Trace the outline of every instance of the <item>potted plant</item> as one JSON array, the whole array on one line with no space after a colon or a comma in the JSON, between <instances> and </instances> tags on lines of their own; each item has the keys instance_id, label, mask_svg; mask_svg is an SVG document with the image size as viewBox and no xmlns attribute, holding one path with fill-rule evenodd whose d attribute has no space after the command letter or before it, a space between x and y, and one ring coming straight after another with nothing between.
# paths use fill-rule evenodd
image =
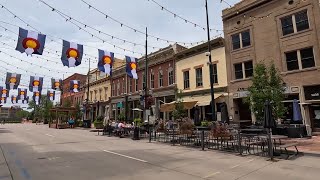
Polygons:
<instances>
[{"instance_id":1,"label":"potted plant","mask_svg":"<svg viewBox=\"0 0 320 180\"><path fill-rule=\"evenodd\" d=\"M133 122L135 123L133 124L137 127L140 127L142 124L142 120L139 118L135 118Z\"/></svg>"},{"instance_id":2,"label":"potted plant","mask_svg":"<svg viewBox=\"0 0 320 180\"><path fill-rule=\"evenodd\" d=\"M102 129L103 127L103 116L98 116L96 120L94 121L94 125L96 129Z\"/></svg>"},{"instance_id":3,"label":"potted plant","mask_svg":"<svg viewBox=\"0 0 320 180\"><path fill-rule=\"evenodd\" d=\"M185 134L192 135L193 133L194 127L195 127L191 119L187 118L185 118L181 120L183 121L181 123L180 121L179 129L181 134Z\"/></svg>"}]
</instances>

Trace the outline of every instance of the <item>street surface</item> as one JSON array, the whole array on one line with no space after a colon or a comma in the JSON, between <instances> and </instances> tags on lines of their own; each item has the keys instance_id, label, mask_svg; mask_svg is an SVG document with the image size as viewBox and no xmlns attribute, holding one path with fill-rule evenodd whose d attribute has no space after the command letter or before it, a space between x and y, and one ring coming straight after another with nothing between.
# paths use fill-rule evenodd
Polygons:
<instances>
[{"instance_id":1,"label":"street surface","mask_svg":"<svg viewBox=\"0 0 320 180\"><path fill-rule=\"evenodd\" d=\"M96 136L98 134L81 129L49 129L48 126L31 124L7 124L0 126L0 180L86 180L90 179L97 180L198 180L202 179L219 180L230 180L234 179L249 180L312 180L320 178L320 156L301 156L287 160L281 160L277 162L271 162L262 157L252 156L241 157L234 154L210 150L204 151L197 149L174 146L158 143L148 143L146 140L134 141L130 139L102 136Z\"/></svg>"}]
</instances>

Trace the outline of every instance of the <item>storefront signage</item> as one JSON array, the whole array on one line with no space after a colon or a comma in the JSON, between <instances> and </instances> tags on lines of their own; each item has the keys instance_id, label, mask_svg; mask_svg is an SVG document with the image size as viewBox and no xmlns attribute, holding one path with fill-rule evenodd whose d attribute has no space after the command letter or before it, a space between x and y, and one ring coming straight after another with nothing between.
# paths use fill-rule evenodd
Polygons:
<instances>
[{"instance_id":1,"label":"storefront signage","mask_svg":"<svg viewBox=\"0 0 320 180\"><path fill-rule=\"evenodd\" d=\"M316 85L318 86L310 86L304 87L305 99L308 100L320 100L320 85Z\"/></svg>"}]
</instances>

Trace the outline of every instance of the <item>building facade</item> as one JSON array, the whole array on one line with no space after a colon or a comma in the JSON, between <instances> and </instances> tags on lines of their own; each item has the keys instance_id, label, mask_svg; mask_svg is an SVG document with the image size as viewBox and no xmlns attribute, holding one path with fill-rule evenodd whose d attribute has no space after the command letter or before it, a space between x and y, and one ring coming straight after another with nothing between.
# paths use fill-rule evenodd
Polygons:
<instances>
[{"instance_id":1,"label":"building facade","mask_svg":"<svg viewBox=\"0 0 320 180\"><path fill-rule=\"evenodd\" d=\"M182 98L184 102L197 101L196 107L188 111L188 114L191 119L197 119L198 123L203 120L211 120L211 101L210 76L212 76L214 83L214 87L215 109L217 113L217 120L221 120L221 111L220 107L221 103L227 101L228 96L227 89L227 79L226 64L224 42L224 38L218 38L211 41L211 45L212 51L213 74L210 74L209 65L209 60L205 53L208 51L208 43L202 44L183 51L176 55L176 70L177 88L182 91ZM199 118L195 118L196 115Z\"/></svg>"},{"instance_id":2,"label":"building facade","mask_svg":"<svg viewBox=\"0 0 320 180\"><path fill-rule=\"evenodd\" d=\"M83 86L85 85L87 76L82 74L80 74L76 73L68 77L63 80L63 90L61 96L61 101L60 101L62 106L70 104L70 105L74 107L78 104L81 105L84 97L84 90ZM80 82L80 91L76 93L70 92L70 81L73 80L79 80Z\"/></svg>"},{"instance_id":3,"label":"building facade","mask_svg":"<svg viewBox=\"0 0 320 180\"><path fill-rule=\"evenodd\" d=\"M148 77L147 77L149 93L151 93L155 100L156 112L154 112L157 117L155 118L160 118L164 119L169 118L169 113L160 113L159 111L160 103L165 103L174 101L175 97L175 90L176 86L175 81L175 54L185 49L184 47L177 44L174 44L155 52L148 55ZM143 99L140 98L143 96L144 79L145 65L145 61L144 56L138 60L137 70L138 78L137 80L133 79L127 77L126 73L125 66L124 66L113 73L112 79L111 90L111 112L113 119L118 119L119 114L125 113L126 100L127 102L128 110L127 114L128 120L132 120L137 117L141 117L141 113L131 110L137 108L143 109Z\"/></svg>"},{"instance_id":4,"label":"building facade","mask_svg":"<svg viewBox=\"0 0 320 180\"><path fill-rule=\"evenodd\" d=\"M250 121L255 118L250 115L250 110L247 104L244 103L244 98L247 94L247 89L251 83L250 79L253 74L253 68L255 64L263 62L266 64L274 63L278 69L284 81L284 86L286 89L286 101L284 102L288 109L285 119L292 120L292 103L295 98L300 102L303 117L303 121L307 128L309 134L313 131L320 131L320 79L318 78L320 74L319 68L320 62L319 40L320 26L320 9L318 0L243 0L234 6L223 11L223 21L226 44L226 53L228 77L228 84L232 97L229 102L230 112L235 121Z\"/></svg>"}]
</instances>

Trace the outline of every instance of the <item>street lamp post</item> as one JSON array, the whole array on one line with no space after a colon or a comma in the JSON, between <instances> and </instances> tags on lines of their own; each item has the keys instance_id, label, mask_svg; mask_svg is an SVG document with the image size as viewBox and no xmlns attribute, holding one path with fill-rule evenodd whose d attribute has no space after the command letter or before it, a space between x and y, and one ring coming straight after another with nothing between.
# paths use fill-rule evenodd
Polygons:
<instances>
[{"instance_id":1,"label":"street lamp post","mask_svg":"<svg viewBox=\"0 0 320 180\"><path fill-rule=\"evenodd\" d=\"M216 121L215 110L215 105L214 92L214 88L213 83L214 85L213 78L213 71L212 56L211 52L210 35L209 19L208 10L208 4L207 0L205 0L206 16L207 25L207 29L208 47L208 52L205 54L208 56L209 60L209 67L210 85L211 103L211 115L212 121Z\"/></svg>"}]
</instances>

